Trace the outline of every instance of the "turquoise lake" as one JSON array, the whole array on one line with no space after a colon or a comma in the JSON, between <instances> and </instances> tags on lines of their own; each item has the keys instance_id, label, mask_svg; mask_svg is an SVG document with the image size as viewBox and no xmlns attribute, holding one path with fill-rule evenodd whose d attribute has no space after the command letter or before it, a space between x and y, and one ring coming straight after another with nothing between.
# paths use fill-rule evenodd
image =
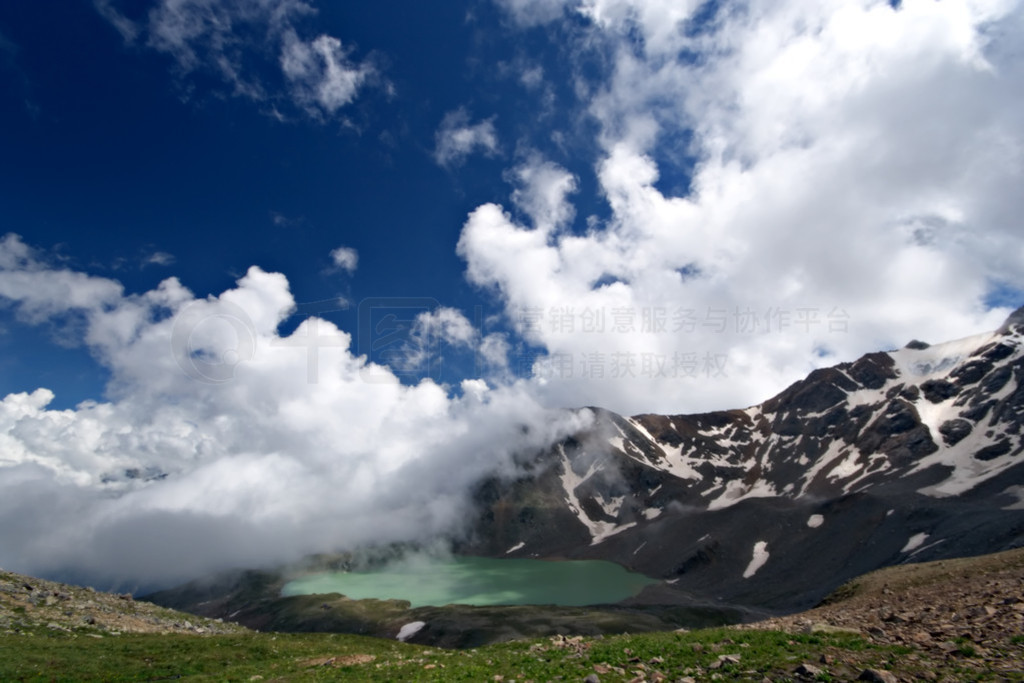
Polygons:
<instances>
[{"instance_id":1,"label":"turquoise lake","mask_svg":"<svg viewBox=\"0 0 1024 683\"><path fill-rule=\"evenodd\" d=\"M413 607L459 604L480 606L529 604L575 606L614 603L633 596L645 586L658 581L627 570L616 564L603 561L546 561L527 559L500 559L473 557L455 557L443 560L408 560L387 565L374 571L356 572L331 572L314 574L287 583L281 592L285 596L338 593L353 599L397 599L409 601Z\"/></svg>"}]
</instances>

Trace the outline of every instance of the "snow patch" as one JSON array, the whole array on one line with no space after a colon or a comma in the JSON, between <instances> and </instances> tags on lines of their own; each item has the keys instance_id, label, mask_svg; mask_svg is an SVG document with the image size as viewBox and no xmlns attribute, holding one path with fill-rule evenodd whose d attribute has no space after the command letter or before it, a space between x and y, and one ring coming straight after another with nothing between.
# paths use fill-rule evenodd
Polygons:
<instances>
[{"instance_id":1,"label":"snow patch","mask_svg":"<svg viewBox=\"0 0 1024 683\"><path fill-rule=\"evenodd\" d=\"M643 511L644 518L648 520L652 520L658 517L662 514L663 510L660 508L648 508Z\"/></svg>"},{"instance_id":2,"label":"snow patch","mask_svg":"<svg viewBox=\"0 0 1024 683\"><path fill-rule=\"evenodd\" d=\"M617 525L610 523L598 521L599 522L590 522L593 526L592 530L593 536L591 546L597 545L610 537L635 526L637 522L632 522L622 525Z\"/></svg>"},{"instance_id":3,"label":"snow patch","mask_svg":"<svg viewBox=\"0 0 1024 683\"><path fill-rule=\"evenodd\" d=\"M617 518L625 499L625 496L621 496L613 497L607 500L602 496L598 503L606 515L613 518Z\"/></svg>"},{"instance_id":4,"label":"snow patch","mask_svg":"<svg viewBox=\"0 0 1024 683\"><path fill-rule=\"evenodd\" d=\"M639 421L631 417L627 418L627 422L643 435L647 440L653 444L658 444L658 442Z\"/></svg>"},{"instance_id":5,"label":"snow patch","mask_svg":"<svg viewBox=\"0 0 1024 683\"><path fill-rule=\"evenodd\" d=\"M808 518L807 522L807 526L811 528L818 528L823 525L824 520L824 516L820 514L813 514Z\"/></svg>"},{"instance_id":6,"label":"snow patch","mask_svg":"<svg viewBox=\"0 0 1024 683\"><path fill-rule=\"evenodd\" d=\"M906 553L911 552L922 546L929 536L927 533L922 532L912 536L900 552Z\"/></svg>"},{"instance_id":7,"label":"snow patch","mask_svg":"<svg viewBox=\"0 0 1024 683\"><path fill-rule=\"evenodd\" d=\"M669 473L677 478L697 480L701 479L700 473L693 467L693 463L699 463L699 459L687 457L683 455L681 445L673 447L665 445L662 449L664 456L663 461L665 466L654 465L660 469Z\"/></svg>"},{"instance_id":8,"label":"snow patch","mask_svg":"<svg viewBox=\"0 0 1024 683\"><path fill-rule=\"evenodd\" d=\"M826 476L833 481L840 479L846 479L858 473L861 467L857 464L860 455L858 451L854 450Z\"/></svg>"},{"instance_id":9,"label":"snow patch","mask_svg":"<svg viewBox=\"0 0 1024 683\"><path fill-rule=\"evenodd\" d=\"M404 642L420 631L422 628L426 626L426 623L422 621L416 621L405 624L401 627L396 637L397 640Z\"/></svg>"},{"instance_id":10,"label":"snow patch","mask_svg":"<svg viewBox=\"0 0 1024 683\"><path fill-rule=\"evenodd\" d=\"M743 578L749 578L755 575L760 568L766 563L769 558L769 554L767 550L767 541L759 541L754 544L752 558L743 574Z\"/></svg>"},{"instance_id":11,"label":"snow patch","mask_svg":"<svg viewBox=\"0 0 1024 683\"><path fill-rule=\"evenodd\" d=\"M996 333L990 332L930 346L925 349L912 349L904 348L889 354L895 362L901 377L937 378L946 376L954 367L995 338Z\"/></svg>"},{"instance_id":12,"label":"snow patch","mask_svg":"<svg viewBox=\"0 0 1024 683\"><path fill-rule=\"evenodd\" d=\"M760 479L747 488L740 479L735 479L728 482L720 496L710 502L707 509L714 510L726 508L746 499L755 498L777 497L778 493L770 482Z\"/></svg>"},{"instance_id":13,"label":"snow patch","mask_svg":"<svg viewBox=\"0 0 1024 683\"><path fill-rule=\"evenodd\" d=\"M1018 485L1014 485L1007 488L1003 491L1004 495L1012 496L1016 498L1016 502L1002 508L1005 510L1019 510L1024 509L1024 487Z\"/></svg>"},{"instance_id":14,"label":"snow patch","mask_svg":"<svg viewBox=\"0 0 1024 683\"><path fill-rule=\"evenodd\" d=\"M525 542L519 542L519 543L513 546L507 550L505 554L509 554L518 550L524 547L525 546Z\"/></svg>"}]
</instances>

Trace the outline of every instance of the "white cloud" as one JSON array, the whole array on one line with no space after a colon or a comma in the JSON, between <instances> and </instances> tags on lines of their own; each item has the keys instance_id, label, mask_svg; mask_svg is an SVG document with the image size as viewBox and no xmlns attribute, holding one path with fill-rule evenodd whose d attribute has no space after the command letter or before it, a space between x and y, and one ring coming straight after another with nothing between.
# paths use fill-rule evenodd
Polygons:
<instances>
[{"instance_id":1,"label":"white cloud","mask_svg":"<svg viewBox=\"0 0 1024 683\"><path fill-rule=\"evenodd\" d=\"M331 259L336 267L346 271L350 274L355 272L358 264L358 253L355 249L350 247L340 246L330 252Z\"/></svg>"},{"instance_id":2,"label":"white cloud","mask_svg":"<svg viewBox=\"0 0 1024 683\"><path fill-rule=\"evenodd\" d=\"M534 26L552 21L562 16L567 6L574 4L571 0L496 0L499 5L503 7L520 26Z\"/></svg>"},{"instance_id":3,"label":"white cloud","mask_svg":"<svg viewBox=\"0 0 1024 683\"><path fill-rule=\"evenodd\" d=\"M577 185L576 178L561 167L542 158L534 153L524 163L512 170L510 177L516 187L511 198L513 203L531 219L535 227L543 231L551 231L563 226L572 220L575 212L572 206L567 200L567 196L575 192Z\"/></svg>"},{"instance_id":4,"label":"white cloud","mask_svg":"<svg viewBox=\"0 0 1024 683\"><path fill-rule=\"evenodd\" d=\"M133 43L137 38L140 32L140 27L114 7L111 0L93 0L94 6L99 14L113 26L121 35L123 40L127 43Z\"/></svg>"},{"instance_id":5,"label":"white cloud","mask_svg":"<svg viewBox=\"0 0 1024 683\"><path fill-rule=\"evenodd\" d=\"M500 333L491 333L481 339L478 352L484 363L498 373L499 377L503 377L508 368L509 362L508 358L511 350L507 335Z\"/></svg>"},{"instance_id":6,"label":"white cloud","mask_svg":"<svg viewBox=\"0 0 1024 683\"><path fill-rule=\"evenodd\" d=\"M144 36L146 45L172 57L179 76L185 78L197 70L212 73L230 88L231 94L260 102L278 103L287 91L294 105L317 120L332 116L351 102L377 73L371 61L353 61L339 39L325 34L307 41L299 36L299 24L302 19L316 14L316 8L303 0L243 0L228 3L217 0L160 0L143 21L132 21L115 6L114 0L93 0L97 11L120 32L126 42L131 43ZM265 58L269 53L276 57L283 83L279 85L267 77ZM274 104L270 111L279 118L284 117Z\"/></svg>"},{"instance_id":7,"label":"white cloud","mask_svg":"<svg viewBox=\"0 0 1024 683\"><path fill-rule=\"evenodd\" d=\"M372 65L366 62L360 64L351 61L340 40L323 34L310 42L301 41L293 30L288 30L285 35L281 53L281 68L291 86L295 100L313 116L323 112L333 114L354 99L358 91L376 71Z\"/></svg>"},{"instance_id":8,"label":"white cloud","mask_svg":"<svg viewBox=\"0 0 1024 683\"><path fill-rule=\"evenodd\" d=\"M541 87L544 83L544 70L542 65L537 64L523 69L519 75L519 80L522 85L529 90L533 90Z\"/></svg>"},{"instance_id":9,"label":"white cloud","mask_svg":"<svg viewBox=\"0 0 1024 683\"><path fill-rule=\"evenodd\" d=\"M434 337L452 345L468 347L472 346L478 335L477 331L466 317L458 310L448 307L439 307L433 311L423 312L417 316L413 332L416 335Z\"/></svg>"},{"instance_id":10,"label":"white cloud","mask_svg":"<svg viewBox=\"0 0 1024 683\"><path fill-rule=\"evenodd\" d=\"M535 367L538 390L557 405L601 404L624 412L701 410L742 406L765 399L818 364L828 364L919 337L938 341L997 327L1007 310L988 310L984 302L996 281L1023 291L1024 242L1012 216L1024 213L1021 193L1010 190L1024 181L1024 63L1017 45L1024 32L1021 3L908 0L896 11L886 1L858 0L810 5L799 2L724 6L696 32L688 22L698 3L592 0L571 6L591 19L591 34L570 49L603 49L612 64L608 82L595 91L579 90L601 129L597 177L612 214L582 231L551 231L571 214L565 171L524 186L547 189L547 194L518 187L511 200L533 223L525 226L494 204L480 206L468 217L459 244L470 281L499 292L510 320L525 338L553 356ZM698 159L695 169L676 164L679 157ZM600 314L605 332L593 331Z\"/></svg>"},{"instance_id":11,"label":"white cloud","mask_svg":"<svg viewBox=\"0 0 1024 683\"><path fill-rule=\"evenodd\" d=\"M445 115L436 133L434 157L440 166L457 166L473 153L480 152L486 155L495 155L499 150L498 140L493 117L471 125L468 112L461 107Z\"/></svg>"},{"instance_id":12,"label":"white cloud","mask_svg":"<svg viewBox=\"0 0 1024 683\"><path fill-rule=\"evenodd\" d=\"M176 259L173 255L167 252L157 251L146 257L143 266L149 265L168 266L175 263Z\"/></svg>"},{"instance_id":13,"label":"white cloud","mask_svg":"<svg viewBox=\"0 0 1024 683\"><path fill-rule=\"evenodd\" d=\"M351 353L348 334L323 319L306 320L286 339L276 329L296 306L283 276L252 268L231 291L199 300L172 278L143 294L126 294L117 282L50 266L14 235L0 241L0 294L25 316L55 324L71 313L83 319L81 341L112 374L106 402L86 402L71 410L50 410L53 393L46 389L6 396L0 403L0 565L10 569L51 574L74 569L85 580L166 583L228 566L253 566L319 550L392 540L410 540L459 529L466 518L470 484L486 473L513 473L515 452L537 447L584 424L588 416L547 412L519 383L491 388L481 381L464 386L464 396L452 399L430 379L406 387L388 370ZM451 341L466 344L477 335L462 315L444 308L422 323ZM300 343L312 332L333 342L319 346L316 382L307 381L309 346Z\"/></svg>"}]
</instances>

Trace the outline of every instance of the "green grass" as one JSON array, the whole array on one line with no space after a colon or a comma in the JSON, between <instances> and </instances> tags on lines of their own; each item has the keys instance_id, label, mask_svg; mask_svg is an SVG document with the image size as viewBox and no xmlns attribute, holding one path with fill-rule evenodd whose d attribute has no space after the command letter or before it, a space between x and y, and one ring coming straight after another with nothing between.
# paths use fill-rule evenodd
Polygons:
<instances>
[{"instance_id":1,"label":"green grass","mask_svg":"<svg viewBox=\"0 0 1024 683\"><path fill-rule=\"evenodd\" d=\"M136 681L151 680L240 681L260 680L491 681L501 675L504 681L580 680L597 671L602 681L629 680L641 672L659 671L672 680L689 675L699 679L724 655L739 655L739 663L725 661L712 670L726 679L790 676L800 662L816 662L826 650L840 661L851 656L858 662L877 663L893 658L894 650L873 647L854 634L796 635L775 632L714 629L684 633L671 632L582 639L546 639L506 643L469 650L447 650L408 645L386 640L339 634L252 634L209 636L128 634L98 638L82 633L52 635L43 628L30 635L0 635L0 681ZM818 680L832 680L833 674L827 670Z\"/></svg>"}]
</instances>

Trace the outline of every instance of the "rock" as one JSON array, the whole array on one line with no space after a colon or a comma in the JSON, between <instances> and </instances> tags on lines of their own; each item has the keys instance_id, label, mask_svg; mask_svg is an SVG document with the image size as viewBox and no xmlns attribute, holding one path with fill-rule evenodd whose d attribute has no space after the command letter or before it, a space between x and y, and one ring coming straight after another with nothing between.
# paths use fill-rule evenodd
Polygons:
<instances>
[{"instance_id":1,"label":"rock","mask_svg":"<svg viewBox=\"0 0 1024 683\"><path fill-rule=\"evenodd\" d=\"M810 664L805 663L800 665L795 669L794 673L799 676L814 678L823 673L823 669Z\"/></svg>"},{"instance_id":2,"label":"rock","mask_svg":"<svg viewBox=\"0 0 1024 683\"><path fill-rule=\"evenodd\" d=\"M929 380L921 384L920 387L926 399L932 403L940 403L954 396L958 391L957 387L950 381L942 379L936 380Z\"/></svg>"},{"instance_id":3,"label":"rock","mask_svg":"<svg viewBox=\"0 0 1024 683\"><path fill-rule=\"evenodd\" d=\"M972 423L964 419L958 418L944 421L939 427L939 431L946 445L951 446L957 444L971 433L973 427Z\"/></svg>"},{"instance_id":4,"label":"rock","mask_svg":"<svg viewBox=\"0 0 1024 683\"><path fill-rule=\"evenodd\" d=\"M861 673L857 680L862 681L867 681L873 683L899 683L898 678L890 672L876 669L864 669Z\"/></svg>"},{"instance_id":5,"label":"rock","mask_svg":"<svg viewBox=\"0 0 1024 683\"><path fill-rule=\"evenodd\" d=\"M729 654L718 655L718 658L707 667L710 669L717 669L726 664L739 664L741 660L741 655Z\"/></svg>"},{"instance_id":6,"label":"rock","mask_svg":"<svg viewBox=\"0 0 1024 683\"><path fill-rule=\"evenodd\" d=\"M583 683L600 683L600 678L595 674L590 674L585 678L583 679Z\"/></svg>"}]
</instances>

